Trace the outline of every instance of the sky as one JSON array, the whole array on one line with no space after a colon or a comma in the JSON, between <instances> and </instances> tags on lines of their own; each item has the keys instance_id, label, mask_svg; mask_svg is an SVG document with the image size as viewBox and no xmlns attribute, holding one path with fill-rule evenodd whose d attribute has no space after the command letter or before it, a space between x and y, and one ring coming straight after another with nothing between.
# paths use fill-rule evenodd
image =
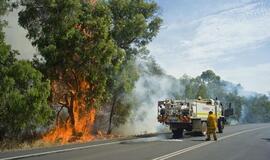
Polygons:
<instances>
[{"instance_id":1,"label":"sky","mask_svg":"<svg viewBox=\"0 0 270 160\"><path fill-rule=\"evenodd\" d=\"M211 69L223 79L237 84L239 83L247 90L262 93L268 93L270 89L270 0L262 0L258 1L250 0L155 0L161 8L161 15L164 21L159 34L153 42L148 47L159 65L169 74L178 78L184 74L193 76L197 76L207 69Z\"/></svg>"},{"instance_id":2,"label":"sky","mask_svg":"<svg viewBox=\"0 0 270 160\"><path fill-rule=\"evenodd\" d=\"M208 69L212 70L223 79L237 84L240 83L247 91L255 91L261 93L268 93L270 90L270 54L268 53L270 50L270 0L155 0L161 8L159 14L163 19L163 24L158 35L148 47L150 53L156 60L159 65L163 68L165 72L178 78L185 74L195 77L199 75L204 71ZM21 52L20 59L31 59L33 55L37 50L32 47L30 42L25 37L26 31L17 25L17 12L16 10L7 16L9 25L6 29L6 39L8 43L12 44L13 49L17 49Z\"/></svg>"}]
</instances>

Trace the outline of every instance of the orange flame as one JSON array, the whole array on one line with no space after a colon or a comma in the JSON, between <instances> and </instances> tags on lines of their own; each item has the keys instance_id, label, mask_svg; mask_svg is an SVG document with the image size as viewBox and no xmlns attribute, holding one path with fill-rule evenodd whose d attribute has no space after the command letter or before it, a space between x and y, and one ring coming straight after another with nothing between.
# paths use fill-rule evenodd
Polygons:
<instances>
[{"instance_id":1,"label":"orange flame","mask_svg":"<svg viewBox=\"0 0 270 160\"><path fill-rule=\"evenodd\" d=\"M78 97L75 97L72 103L73 109L74 123L75 121L74 126L72 126L70 120L70 116L66 123L62 124L57 124L53 130L43 137L43 140L47 142L60 142L64 144L68 142L75 142L73 141L80 142L90 141L94 139L95 139L95 137L92 133L95 119L96 112L95 108L87 109L85 98L85 94L83 94L83 97L82 95L78 101ZM90 86L86 81L82 81L80 84L80 90L85 91L87 91L90 87ZM91 103L93 102L92 100Z\"/></svg>"}]
</instances>

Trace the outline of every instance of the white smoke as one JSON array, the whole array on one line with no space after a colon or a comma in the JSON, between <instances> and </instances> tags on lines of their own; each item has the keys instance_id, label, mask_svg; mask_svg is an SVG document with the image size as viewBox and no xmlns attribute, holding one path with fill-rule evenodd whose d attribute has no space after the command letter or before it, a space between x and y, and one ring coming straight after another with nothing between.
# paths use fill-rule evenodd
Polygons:
<instances>
[{"instance_id":1,"label":"white smoke","mask_svg":"<svg viewBox=\"0 0 270 160\"><path fill-rule=\"evenodd\" d=\"M136 83L133 93L134 97L138 103L137 102L137 106L134 106L130 118L126 124L117 129L119 131L123 134L128 135L134 135L152 133L168 130L168 128L158 123L157 118L158 113L157 109L158 105L158 101L170 98L177 98L177 94L183 93L183 88L181 85L179 80L170 76L163 74L156 75L151 73L149 69L149 62L151 66L151 62L147 61L141 60L137 62L139 67L142 71L142 75Z\"/></svg>"},{"instance_id":2,"label":"white smoke","mask_svg":"<svg viewBox=\"0 0 270 160\"><path fill-rule=\"evenodd\" d=\"M225 87L225 91L228 93L233 93L235 96L237 98L236 96L241 97L241 103L240 101L241 106L240 107L238 102L238 106L234 106L237 104L232 104L232 106L235 110L239 110L238 112L239 117L238 117L235 115L231 117L227 120L228 124L233 125L235 125L239 123L242 124L256 122L260 122L264 120L257 116L257 114L252 114L252 107L255 107L250 103L254 102L254 98L259 96L261 95L255 92L246 90L239 84L237 84L237 85L230 82L224 81L227 84L223 87ZM262 110L261 106L260 106L256 106L259 108L260 107L260 110ZM266 110L265 113L267 112Z\"/></svg>"},{"instance_id":3,"label":"white smoke","mask_svg":"<svg viewBox=\"0 0 270 160\"><path fill-rule=\"evenodd\" d=\"M248 115L248 110L247 106L243 105L241 107L241 114L239 120L240 123L247 123Z\"/></svg>"},{"instance_id":4,"label":"white smoke","mask_svg":"<svg viewBox=\"0 0 270 160\"><path fill-rule=\"evenodd\" d=\"M238 125L239 123L239 121L233 118L230 118L226 119L226 120L229 125Z\"/></svg>"}]
</instances>

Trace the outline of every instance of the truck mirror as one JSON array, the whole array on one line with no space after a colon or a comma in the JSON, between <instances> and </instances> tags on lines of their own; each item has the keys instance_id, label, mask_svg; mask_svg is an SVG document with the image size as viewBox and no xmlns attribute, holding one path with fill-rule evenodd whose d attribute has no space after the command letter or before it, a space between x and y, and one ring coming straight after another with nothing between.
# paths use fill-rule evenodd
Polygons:
<instances>
[{"instance_id":1,"label":"truck mirror","mask_svg":"<svg viewBox=\"0 0 270 160\"><path fill-rule=\"evenodd\" d=\"M234 108L229 108L225 109L224 113L225 111L225 117L229 117L229 116L233 115L234 110L232 109Z\"/></svg>"}]
</instances>

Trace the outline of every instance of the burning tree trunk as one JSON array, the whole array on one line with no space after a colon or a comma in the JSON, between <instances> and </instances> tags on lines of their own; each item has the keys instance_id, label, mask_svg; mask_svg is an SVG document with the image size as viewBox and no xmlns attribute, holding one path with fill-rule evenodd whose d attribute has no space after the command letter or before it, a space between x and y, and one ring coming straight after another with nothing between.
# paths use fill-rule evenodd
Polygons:
<instances>
[{"instance_id":1,"label":"burning tree trunk","mask_svg":"<svg viewBox=\"0 0 270 160\"><path fill-rule=\"evenodd\" d=\"M73 108L74 108L73 105L73 99L74 99L72 96L71 100L71 104L68 108L69 119L70 121L70 126L72 129L72 135L75 135L76 134L75 125L75 120L74 115L73 111L74 113Z\"/></svg>"},{"instance_id":2,"label":"burning tree trunk","mask_svg":"<svg viewBox=\"0 0 270 160\"><path fill-rule=\"evenodd\" d=\"M71 72L67 72L68 74L59 78L59 81L52 81L52 95L53 99L52 101L56 104L60 104L61 108L57 114L56 123L55 129L50 133L43 138L47 141L55 142L59 140L63 143L70 141L79 140L83 140L85 141L93 139L92 132L93 127L95 118L95 108L92 107L93 103L93 99L87 102L87 93L95 86L91 84L91 87L84 77L79 74L74 74L77 73L73 71ZM67 119L64 121L60 121L60 113L62 110L62 108L66 108L68 115ZM87 105L91 105L88 108Z\"/></svg>"}]
</instances>

